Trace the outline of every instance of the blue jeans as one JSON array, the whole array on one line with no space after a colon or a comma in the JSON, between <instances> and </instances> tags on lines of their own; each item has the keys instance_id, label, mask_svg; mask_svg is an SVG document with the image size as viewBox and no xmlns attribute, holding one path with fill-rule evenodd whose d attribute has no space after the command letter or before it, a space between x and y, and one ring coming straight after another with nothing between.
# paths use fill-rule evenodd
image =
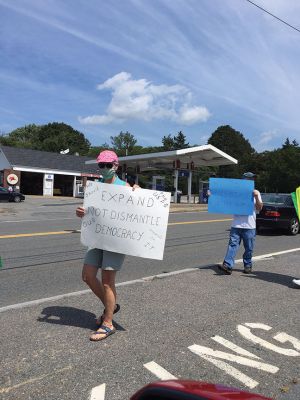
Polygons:
<instances>
[{"instance_id":1,"label":"blue jeans","mask_svg":"<svg viewBox=\"0 0 300 400\"><path fill-rule=\"evenodd\" d=\"M224 263L230 268L233 268L234 264L234 260L240 245L240 244L243 239L243 243L245 250L243 255L243 259L244 267L252 267L252 255L254 247L256 233L256 229L250 229L236 228L232 227L230 231L230 235L229 242L226 255L224 259Z\"/></svg>"}]
</instances>

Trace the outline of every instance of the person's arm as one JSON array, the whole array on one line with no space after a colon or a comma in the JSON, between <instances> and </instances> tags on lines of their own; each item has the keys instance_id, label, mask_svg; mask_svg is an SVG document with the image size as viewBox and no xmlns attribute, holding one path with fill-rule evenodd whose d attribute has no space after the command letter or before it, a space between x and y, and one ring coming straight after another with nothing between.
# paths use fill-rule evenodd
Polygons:
<instances>
[{"instance_id":1,"label":"person's arm","mask_svg":"<svg viewBox=\"0 0 300 400\"><path fill-rule=\"evenodd\" d=\"M85 214L85 209L82 205L82 207L78 207L76 210L76 216L82 218Z\"/></svg>"},{"instance_id":2,"label":"person's arm","mask_svg":"<svg viewBox=\"0 0 300 400\"><path fill-rule=\"evenodd\" d=\"M261 196L258 190L254 190L253 193L255 200L255 207L257 211L261 211L261 210L263 207L263 203L261 197Z\"/></svg>"},{"instance_id":3,"label":"person's arm","mask_svg":"<svg viewBox=\"0 0 300 400\"><path fill-rule=\"evenodd\" d=\"M132 187L133 192L135 189L140 188L140 186L136 184L135 183ZM126 181L126 186L129 187L131 187L131 185L127 182Z\"/></svg>"}]
</instances>

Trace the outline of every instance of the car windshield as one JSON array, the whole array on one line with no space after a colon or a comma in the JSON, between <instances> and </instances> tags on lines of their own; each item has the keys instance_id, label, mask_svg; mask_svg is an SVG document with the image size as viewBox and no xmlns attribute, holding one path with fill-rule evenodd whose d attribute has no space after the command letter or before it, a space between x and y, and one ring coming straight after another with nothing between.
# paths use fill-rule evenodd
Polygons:
<instances>
[{"instance_id":1,"label":"car windshield","mask_svg":"<svg viewBox=\"0 0 300 400\"><path fill-rule=\"evenodd\" d=\"M265 203L275 205L291 205L292 202L291 197L289 194L268 194L264 193L266 194L261 194L263 203Z\"/></svg>"}]
</instances>

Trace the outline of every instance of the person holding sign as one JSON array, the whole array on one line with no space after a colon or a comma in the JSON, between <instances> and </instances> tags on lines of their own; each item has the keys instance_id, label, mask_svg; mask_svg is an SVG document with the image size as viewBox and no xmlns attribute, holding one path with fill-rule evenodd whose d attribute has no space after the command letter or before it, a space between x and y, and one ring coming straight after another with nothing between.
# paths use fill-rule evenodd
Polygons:
<instances>
[{"instance_id":1,"label":"person holding sign","mask_svg":"<svg viewBox=\"0 0 300 400\"><path fill-rule=\"evenodd\" d=\"M232 224L231 226L229 242L226 254L223 263L217 267L225 274L231 275L234 264L235 257L239 248L242 239L245 250L243 255L244 273L248 274L252 272L252 255L254 247L256 232L256 212L258 212L262 209L263 205L260 193L259 191L254 189L253 194L253 198L254 206L252 215L234 215ZM254 180L256 175L251 172L247 172L243 174L243 179Z\"/></svg>"},{"instance_id":2,"label":"person holding sign","mask_svg":"<svg viewBox=\"0 0 300 400\"><path fill-rule=\"evenodd\" d=\"M95 322L100 328L90 336L90 340L95 341L99 341L104 339L116 332L113 323L113 314L119 311L120 307L116 302L116 293L115 282L116 274L121 268L126 255L109 251L93 248L95 249L88 249L85 256L82 274L82 278L87 284L96 296L100 299L104 306L104 312ZM120 179L117 175L117 171L119 163L117 154L111 150L106 150L99 153L97 161L102 177L101 182L109 184L126 186L131 187L128 183ZM76 209L76 215L81 218L85 215L85 210L83 206ZM97 277L97 272L100 267L102 271L102 275L101 282ZM133 185L132 190L138 187L138 185Z\"/></svg>"}]
</instances>

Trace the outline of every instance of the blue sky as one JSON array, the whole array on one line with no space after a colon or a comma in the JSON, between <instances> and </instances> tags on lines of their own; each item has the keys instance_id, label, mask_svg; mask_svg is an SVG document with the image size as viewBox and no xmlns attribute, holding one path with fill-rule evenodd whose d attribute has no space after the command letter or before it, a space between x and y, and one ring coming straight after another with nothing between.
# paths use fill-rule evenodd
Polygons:
<instances>
[{"instance_id":1,"label":"blue sky","mask_svg":"<svg viewBox=\"0 0 300 400\"><path fill-rule=\"evenodd\" d=\"M160 145L163 135L174 135L181 129L191 144L203 145L218 126L228 124L243 133L257 151L271 150L282 145L287 136L300 142L300 33L281 23L244 0L0 0L0 133L7 133L18 127L33 123L64 122L83 132L93 145L101 145L122 130L131 132L142 146ZM256 0L256 3L299 29L300 0Z\"/></svg>"}]
</instances>

